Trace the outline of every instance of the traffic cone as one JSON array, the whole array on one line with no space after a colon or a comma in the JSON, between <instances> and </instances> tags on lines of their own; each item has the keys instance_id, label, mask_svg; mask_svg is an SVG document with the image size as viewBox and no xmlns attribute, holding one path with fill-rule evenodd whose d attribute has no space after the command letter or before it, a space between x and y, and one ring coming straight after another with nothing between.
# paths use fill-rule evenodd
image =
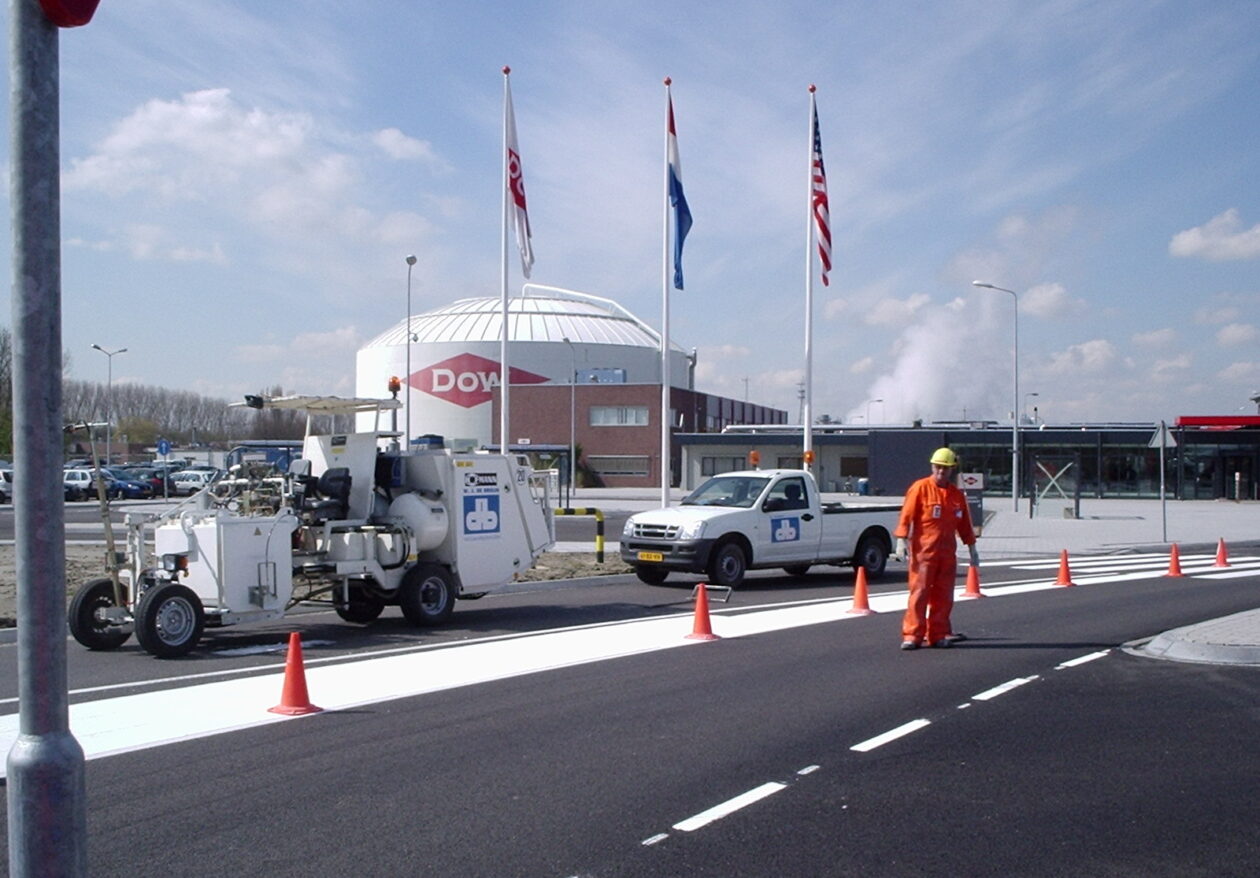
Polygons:
<instances>
[{"instance_id":1,"label":"traffic cone","mask_svg":"<svg viewBox=\"0 0 1260 878\"><path fill-rule=\"evenodd\" d=\"M1227 567L1231 566L1228 560L1225 541L1222 537L1218 543L1218 545L1214 567Z\"/></svg>"},{"instance_id":2,"label":"traffic cone","mask_svg":"<svg viewBox=\"0 0 1260 878\"><path fill-rule=\"evenodd\" d=\"M1171 546L1168 572L1166 573L1166 577L1183 577L1184 575L1181 569L1179 555L1179 546L1175 543Z\"/></svg>"},{"instance_id":3,"label":"traffic cone","mask_svg":"<svg viewBox=\"0 0 1260 878\"><path fill-rule=\"evenodd\" d=\"M969 565L968 570L965 590L959 599L970 599L988 597L980 591L980 586L978 568L976 565Z\"/></svg>"},{"instance_id":4,"label":"traffic cone","mask_svg":"<svg viewBox=\"0 0 1260 878\"><path fill-rule=\"evenodd\" d=\"M322 709L310 703L305 679L300 636L298 632L292 632L290 636L281 701L280 705L267 709L271 712L292 716L303 715L322 711Z\"/></svg>"},{"instance_id":5,"label":"traffic cone","mask_svg":"<svg viewBox=\"0 0 1260 878\"><path fill-rule=\"evenodd\" d=\"M1067 549L1061 551L1061 558L1058 576L1056 581L1056 585L1070 587L1077 585L1071 579Z\"/></svg>"},{"instance_id":6,"label":"traffic cone","mask_svg":"<svg viewBox=\"0 0 1260 878\"><path fill-rule=\"evenodd\" d=\"M707 596L707 588L705 582L696 586L696 599L693 632L685 637L686 639L705 640L715 640L721 638L712 632Z\"/></svg>"},{"instance_id":7,"label":"traffic cone","mask_svg":"<svg viewBox=\"0 0 1260 878\"><path fill-rule=\"evenodd\" d=\"M865 567L859 564L856 569L856 574L852 606L846 613L860 615L870 615L875 613L869 606L868 585Z\"/></svg>"}]
</instances>

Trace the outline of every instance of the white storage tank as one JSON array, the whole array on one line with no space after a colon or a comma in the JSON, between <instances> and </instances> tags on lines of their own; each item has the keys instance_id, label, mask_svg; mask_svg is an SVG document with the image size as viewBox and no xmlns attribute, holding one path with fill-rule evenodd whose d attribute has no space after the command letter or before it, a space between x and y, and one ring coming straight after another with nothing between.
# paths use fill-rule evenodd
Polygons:
<instances>
[{"instance_id":1,"label":"white storage tank","mask_svg":"<svg viewBox=\"0 0 1260 878\"><path fill-rule=\"evenodd\" d=\"M407 388L407 321L406 317L361 348L356 357L356 396L387 397L388 380L394 375L405 380L399 398L405 406L397 412L397 430L405 433L409 422L411 439L428 434L453 439L472 439L479 445L492 443L494 434L492 391L500 382L501 297L462 299L444 307L411 317L410 395ZM551 287L526 284L520 296L509 298L510 347L508 356L513 384L569 383L575 371L581 376L638 384L660 384L660 333L611 300ZM670 385L689 388L692 363L682 348L671 347ZM359 429L371 429L373 425L362 420ZM408 395L411 407L410 422L407 417Z\"/></svg>"}]
</instances>

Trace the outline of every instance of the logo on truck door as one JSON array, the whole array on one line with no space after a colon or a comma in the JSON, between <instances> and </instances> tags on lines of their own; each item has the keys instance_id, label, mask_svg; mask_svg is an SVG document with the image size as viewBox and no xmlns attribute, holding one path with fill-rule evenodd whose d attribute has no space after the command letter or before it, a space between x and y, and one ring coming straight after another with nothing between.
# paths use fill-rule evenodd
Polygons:
<instances>
[{"instance_id":1,"label":"logo on truck door","mask_svg":"<svg viewBox=\"0 0 1260 878\"><path fill-rule=\"evenodd\" d=\"M774 543L794 541L800 540L800 522L798 516L772 519L771 538Z\"/></svg>"}]
</instances>

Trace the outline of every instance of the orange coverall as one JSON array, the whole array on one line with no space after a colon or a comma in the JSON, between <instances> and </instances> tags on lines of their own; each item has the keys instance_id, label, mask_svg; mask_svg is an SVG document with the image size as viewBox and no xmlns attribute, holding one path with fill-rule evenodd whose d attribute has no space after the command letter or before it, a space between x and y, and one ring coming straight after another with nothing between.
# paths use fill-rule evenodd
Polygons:
<instances>
[{"instance_id":1,"label":"orange coverall","mask_svg":"<svg viewBox=\"0 0 1260 878\"><path fill-rule=\"evenodd\" d=\"M894 537L909 539L909 597L907 610L903 619L903 639L936 643L951 633L950 615L953 607L957 557L956 537L970 547L976 540L964 492L952 483L939 488L932 477L928 476L913 483L908 489Z\"/></svg>"}]
</instances>

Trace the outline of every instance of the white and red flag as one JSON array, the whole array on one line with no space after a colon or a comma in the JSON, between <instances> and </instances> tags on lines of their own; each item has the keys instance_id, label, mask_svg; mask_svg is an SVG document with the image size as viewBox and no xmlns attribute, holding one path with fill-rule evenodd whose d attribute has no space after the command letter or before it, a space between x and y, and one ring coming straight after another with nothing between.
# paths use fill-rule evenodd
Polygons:
<instances>
[{"instance_id":1,"label":"white and red flag","mask_svg":"<svg viewBox=\"0 0 1260 878\"><path fill-rule=\"evenodd\" d=\"M523 274L528 280L534 260L521 163L510 86L505 67L505 137L507 177L505 181L518 248L520 253Z\"/></svg>"}]
</instances>

